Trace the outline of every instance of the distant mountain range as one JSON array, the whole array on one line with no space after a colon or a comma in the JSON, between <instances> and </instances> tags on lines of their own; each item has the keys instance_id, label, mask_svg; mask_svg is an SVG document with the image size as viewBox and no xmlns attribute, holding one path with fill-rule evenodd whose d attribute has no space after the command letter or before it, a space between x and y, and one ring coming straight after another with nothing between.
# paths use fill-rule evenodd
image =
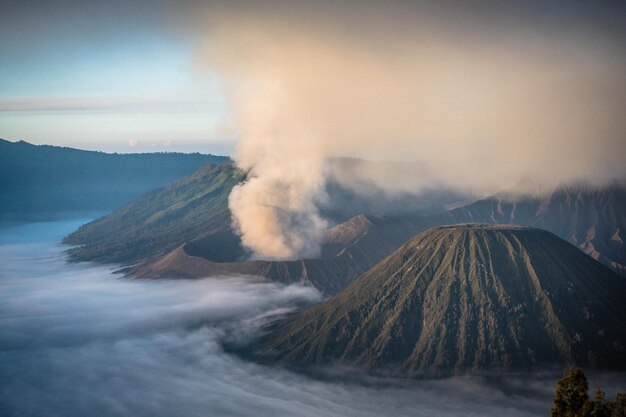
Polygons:
<instances>
[{"instance_id":1,"label":"distant mountain range","mask_svg":"<svg viewBox=\"0 0 626 417\"><path fill-rule=\"evenodd\" d=\"M468 205L425 218L427 227L448 224L470 223L513 224L525 225L547 230L553 233L578 247L586 253L621 274L626 275L626 181L616 180L603 185L580 184L560 187L535 197L514 197L503 194L480 200Z\"/></svg>"},{"instance_id":2,"label":"distant mountain range","mask_svg":"<svg viewBox=\"0 0 626 417\"><path fill-rule=\"evenodd\" d=\"M79 150L70 148L44 145L34 145L23 141L13 142L0 139L0 217L10 219L41 215L47 213L70 211L105 211L112 210L152 190L191 174L203 165L230 162L228 157L210 155L173 153L119 154Z\"/></svg>"},{"instance_id":3,"label":"distant mountain range","mask_svg":"<svg viewBox=\"0 0 626 417\"><path fill-rule=\"evenodd\" d=\"M111 262L134 265L126 271L137 277L177 277L194 278L215 275L238 273L264 276L283 283L307 282L328 293L336 293L368 268L402 244L421 227L413 218L393 218L357 216L329 230L326 235L322 249L322 258L291 261L246 261L247 253L242 247L238 236L233 232L228 207L228 196L233 186L244 179L246 175L230 164L223 164L201 169L193 175L142 197L107 216L85 225L65 238L64 243L78 246L69 250L71 261L84 261Z\"/></svg>"},{"instance_id":4,"label":"distant mountain range","mask_svg":"<svg viewBox=\"0 0 626 417\"><path fill-rule=\"evenodd\" d=\"M540 196L515 199L500 195L477 201L462 207L436 214L407 217L383 217L359 215L330 229L325 236L322 248L322 259L283 262L275 261L241 262L246 255L230 226L230 215L227 205L228 194L234 185L244 179L244 174L229 164L202 169L190 177L141 198L110 215L84 226L66 238L66 243L83 245L70 251L73 260L131 263L142 263L131 271L140 276L166 277L171 276L197 277L236 272L256 274L283 282L310 281L325 291L336 291L390 253L415 233L440 225L472 222L521 224L544 228L575 244L590 255L622 274L626 264L626 250L623 239L626 222L626 185L618 181L602 186L582 185L563 187Z\"/></svg>"},{"instance_id":5,"label":"distant mountain range","mask_svg":"<svg viewBox=\"0 0 626 417\"><path fill-rule=\"evenodd\" d=\"M73 260L133 263L155 256L164 254L171 249L172 241L178 244L193 242L186 246L186 250L201 254L207 259L213 261L219 258L221 262L239 260L243 255L243 250L239 248L226 254L225 247L231 247L239 239L232 234L221 233L230 229L230 221L224 221L230 214L227 207L228 195L235 184L245 179L245 175L232 164L222 164L216 168L202 169L177 183L141 197L110 215L86 225L66 238L66 243L86 246L70 251ZM446 205L468 197L456 193L435 190L416 196L400 195L386 200L382 195L362 196L332 181L327 188L329 198L322 209L323 214L336 222L343 222L361 213L366 213L377 223L381 223L371 213L429 213L442 211ZM149 239L153 244L141 249L133 249L132 241ZM393 249L404 241L393 238ZM175 231L171 239L164 231ZM333 165L339 165L344 159L336 159ZM400 234L405 240L412 234ZM353 163L352 159L345 162Z\"/></svg>"},{"instance_id":6,"label":"distant mountain range","mask_svg":"<svg viewBox=\"0 0 626 417\"><path fill-rule=\"evenodd\" d=\"M277 323L261 342L262 351L271 357L305 365L351 365L410 376L431 375L437 376L474 370L505 370L528 369L567 364L610 369L626 369L626 280L563 240L546 231L517 226L458 225L434 228L417 235L364 274L333 298Z\"/></svg>"},{"instance_id":7,"label":"distant mountain range","mask_svg":"<svg viewBox=\"0 0 626 417\"><path fill-rule=\"evenodd\" d=\"M203 168L192 176L140 198L110 215L86 225L66 238L65 242L79 246L70 250L71 258L76 261L82 260L134 264L127 272L140 277L183 277L192 278L233 273L254 274L284 283L307 282L329 294L335 293L396 249L414 234L435 226L473 222L497 224L502 223L528 225L550 230L616 271L623 273L626 262L626 251L623 238L626 225L626 184L618 180L603 186L578 185L563 187L537 197L513 198L501 195L477 201L455 209L433 214L417 216L387 217L359 215L328 230L323 238L321 258L290 261L246 261L246 253L230 226L230 213L227 206L228 195L235 184L246 176L228 163L219 166Z\"/></svg>"}]
</instances>

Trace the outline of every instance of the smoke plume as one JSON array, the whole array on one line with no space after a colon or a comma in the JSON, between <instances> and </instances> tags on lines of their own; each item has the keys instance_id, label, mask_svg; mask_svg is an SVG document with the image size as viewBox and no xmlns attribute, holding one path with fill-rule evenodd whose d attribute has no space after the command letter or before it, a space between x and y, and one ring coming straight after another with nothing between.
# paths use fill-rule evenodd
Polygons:
<instances>
[{"instance_id":1,"label":"smoke plume","mask_svg":"<svg viewBox=\"0 0 626 417\"><path fill-rule=\"evenodd\" d=\"M214 7L204 24L208 34L200 50L199 62L221 75L233 110L233 123L240 134L234 157L238 165L249 172L249 180L234 189L229 204L244 244L262 258L286 259L317 256L321 232L327 225L317 209L325 197L324 186L329 179L348 186L418 194L426 188L440 187L483 195L504 189L520 190L581 180L599 180L624 175L626 86L625 63L621 31L606 23L606 31L584 11L562 19L516 14L516 10L456 9L449 4L439 9L405 5L400 2L383 10L367 1L357 10L347 5L289 6L270 2L261 7ZM329 157L350 156L379 160L423 161L419 170L352 171L350 176L329 165Z\"/></svg>"}]
</instances>

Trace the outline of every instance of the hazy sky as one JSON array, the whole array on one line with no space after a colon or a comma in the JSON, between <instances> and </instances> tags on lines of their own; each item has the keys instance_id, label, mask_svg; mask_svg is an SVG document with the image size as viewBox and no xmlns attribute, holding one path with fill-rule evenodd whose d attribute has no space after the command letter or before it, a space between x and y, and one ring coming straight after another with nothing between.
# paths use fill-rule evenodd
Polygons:
<instances>
[{"instance_id":1,"label":"hazy sky","mask_svg":"<svg viewBox=\"0 0 626 417\"><path fill-rule=\"evenodd\" d=\"M404 172L389 164L388 170L360 170L357 181L392 192L400 190L418 194L426 188L441 188L484 196L504 190L525 193L580 181L598 181L626 177L626 71L623 8L604 3L560 2L422 1L362 2L288 2L276 1L216 8L192 17L205 34L198 55L198 63L220 75L232 109L233 125L241 131L232 156L239 166L250 171L246 182L235 187L228 202L243 243L262 259L294 259L319 256L319 242L328 224L318 209L326 199L329 157L348 156L390 161L407 160L428 162L415 172ZM354 179L339 175L339 181L354 189Z\"/></svg>"},{"instance_id":2,"label":"hazy sky","mask_svg":"<svg viewBox=\"0 0 626 417\"><path fill-rule=\"evenodd\" d=\"M400 20L409 21L423 13L410 2L394 1L385 3L340 1L332 2L230 1L124 1L90 2L73 0L57 1L26 1L1 2L0 8L0 138L120 151L176 149L231 152L237 130L229 127L229 108L222 92L222 83L214 72L200 69L196 67L198 45L207 40L207 26L231 21L233 16L272 16L277 12L294 17L294 22L316 25L320 32L333 32L337 27L358 37L363 26L370 27L384 45L387 33L398 39L402 32L391 33L389 21ZM624 19L624 7L618 2L594 2L591 8L583 1L537 2L504 2L495 7L486 2L465 2L445 1L440 9L441 15L464 16L470 19L486 19L491 26L496 24L518 30L520 21L524 27L571 27L574 33L582 21L587 30L614 40ZM445 28L453 30L457 23L450 21ZM274 18L265 20L273 25Z\"/></svg>"},{"instance_id":3,"label":"hazy sky","mask_svg":"<svg viewBox=\"0 0 626 417\"><path fill-rule=\"evenodd\" d=\"M427 175L391 177L384 172L363 172L358 180L388 189L390 183L413 194L430 187L448 188L485 195L514 187L520 191L584 180L602 181L626 176L626 41L626 2L569 0L555 1L380 1L186 0L84 2L76 0L37 2L3 2L0 23L0 138L118 151L189 150L232 154L238 166L249 171L248 182L237 187L230 196L230 208L245 245L260 256L279 259L316 255L326 222L317 208L324 201L329 157L348 156L384 160L429 161Z\"/></svg>"},{"instance_id":4,"label":"hazy sky","mask_svg":"<svg viewBox=\"0 0 626 417\"><path fill-rule=\"evenodd\" d=\"M69 1L27 2L2 2L0 9L0 131L0 138L118 151L175 150L229 152L232 141L220 128L220 121L227 109L219 89L219 82L211 74L193 69L193 56L198 40L194 33L178 31L169 24L174 10L159 2L134 2L132 6L119 2L76 2Z\"/></svg>"}]
</instances>

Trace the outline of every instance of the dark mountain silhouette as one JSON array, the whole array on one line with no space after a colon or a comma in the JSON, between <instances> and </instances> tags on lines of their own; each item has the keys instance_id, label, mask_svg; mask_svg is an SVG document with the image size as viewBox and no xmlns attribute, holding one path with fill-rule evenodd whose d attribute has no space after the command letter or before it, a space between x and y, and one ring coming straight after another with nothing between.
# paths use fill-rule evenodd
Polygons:
<instances>
[{"instance_id":1,"label":"dark mountain silhouette","mask_svg":"<svg viewBox=\"0 0 626 417\"><path fill-rule=\"evenodd\" d=\"M471 370L510 370L564 364L573 364L606 369L626 369L626 280L573 246L549 232L520 226L459 225L435 228L419 234L364 274L333 298L278 323L262 341L263 351L282 359L305 365L328 365L337 363L373 369L393 370L410 376L455 373Z\"/></svg>"},{"instance_id":2,"label":"dark mountain silhouette","mask_svg":"<svg viewBox=\"0 0 626 417\"><path fill-rule=\"evenodd\" d=\"M164 153L130 154L115 154L44 145L34 145L23 141L11 142L0 139L0 215L8 218L55 212L68 211L104 211L114 209L152 190L191 174L203 165L228 162L228 157L198 154Z\"/></svg>"}]
</instances>

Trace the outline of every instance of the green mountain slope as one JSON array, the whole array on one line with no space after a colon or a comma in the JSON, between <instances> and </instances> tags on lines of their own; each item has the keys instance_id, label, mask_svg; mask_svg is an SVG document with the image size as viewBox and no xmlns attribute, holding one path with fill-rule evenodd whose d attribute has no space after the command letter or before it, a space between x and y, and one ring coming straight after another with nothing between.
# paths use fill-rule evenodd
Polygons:
<instances>
[{"instance_id":1,"label":"green mountain slope","mask_svg":"<svg viewBox=\"0 0 626 417\"><path fill-rule=\"evenodd\" d=\"M162 192L153 193L106 217L86 226L66 239L67 243L87 245L71 250L72 260L93 260L105 262L142 263L129 271L134 275L147 278L178 277L196 278L231 273L255 274L285 283L306 282L329 294L335 293L400 246L414 234L434 226L472 222L491 223L518 223L547 229L576 245L600 261L620 272L626 262L626 252L622 238L626 224L626 189L621 181L602 187L583 186L563 187L540 197L529 197L515 200L497 196L442 213L424 216L400 217L357 216L328 230L322 240L322 258L283 262L277 261L242 261L247 253L240 247L240 240L230 228L230 217L227 206L227 196L231 188L244 177L228 165L215 170L207 170L172 185ZM221 174L232 175L231 180L221 183ZM201 204L195 200L196 194L202 194ZM230 169L232 174L223 174Z\"/></svg>"},{"instance_id":2,"label":"green mountain slope","mask_svg":"<svg viewBox=\"0 0 626 417\"><path fill-rule=\"evenodd\" d=\"M416 236L356 280L335 297L281 322L262 341L264 351L286 360L306 365L348 364L373 369L393 370L410 375L436 375L480 369L497 370L525 369L566 363L599 368L626 369L626 281L573 246L546 231L512 226L460 225L432 229Z\"/></svg>"},{"instance_id":3,"label":"green mountain slope","mask_svg":"<svg viewBox=\"0 0 626 417\"><path fill-rule=\"evenodd\" d=\"M148 194L109 215L83 226L65 238L64 244L83 245L69 250L72 260L130 263L167 253L183 243L213 233L229 231L231 222L228 207L228 196L232 187L243 179L244 175L230 164L204 166L193 175Z\"/></svg>"},{"instance_id":4,"label":"green mountain slope","mask_svg":"<svg viewBox=\"0 0 626 417\"><path fill-rule=\"evenodd\" d=\"M149 191L191 174L203 165L228 162L229 158L225 157L199 154L163 153L133 154L113 154L46 145L34 145L23 141L11 142L0 139L0 216L7 218L34 215L64 211L101 211L115 209Z\"/></svg>"}]
</instances>

